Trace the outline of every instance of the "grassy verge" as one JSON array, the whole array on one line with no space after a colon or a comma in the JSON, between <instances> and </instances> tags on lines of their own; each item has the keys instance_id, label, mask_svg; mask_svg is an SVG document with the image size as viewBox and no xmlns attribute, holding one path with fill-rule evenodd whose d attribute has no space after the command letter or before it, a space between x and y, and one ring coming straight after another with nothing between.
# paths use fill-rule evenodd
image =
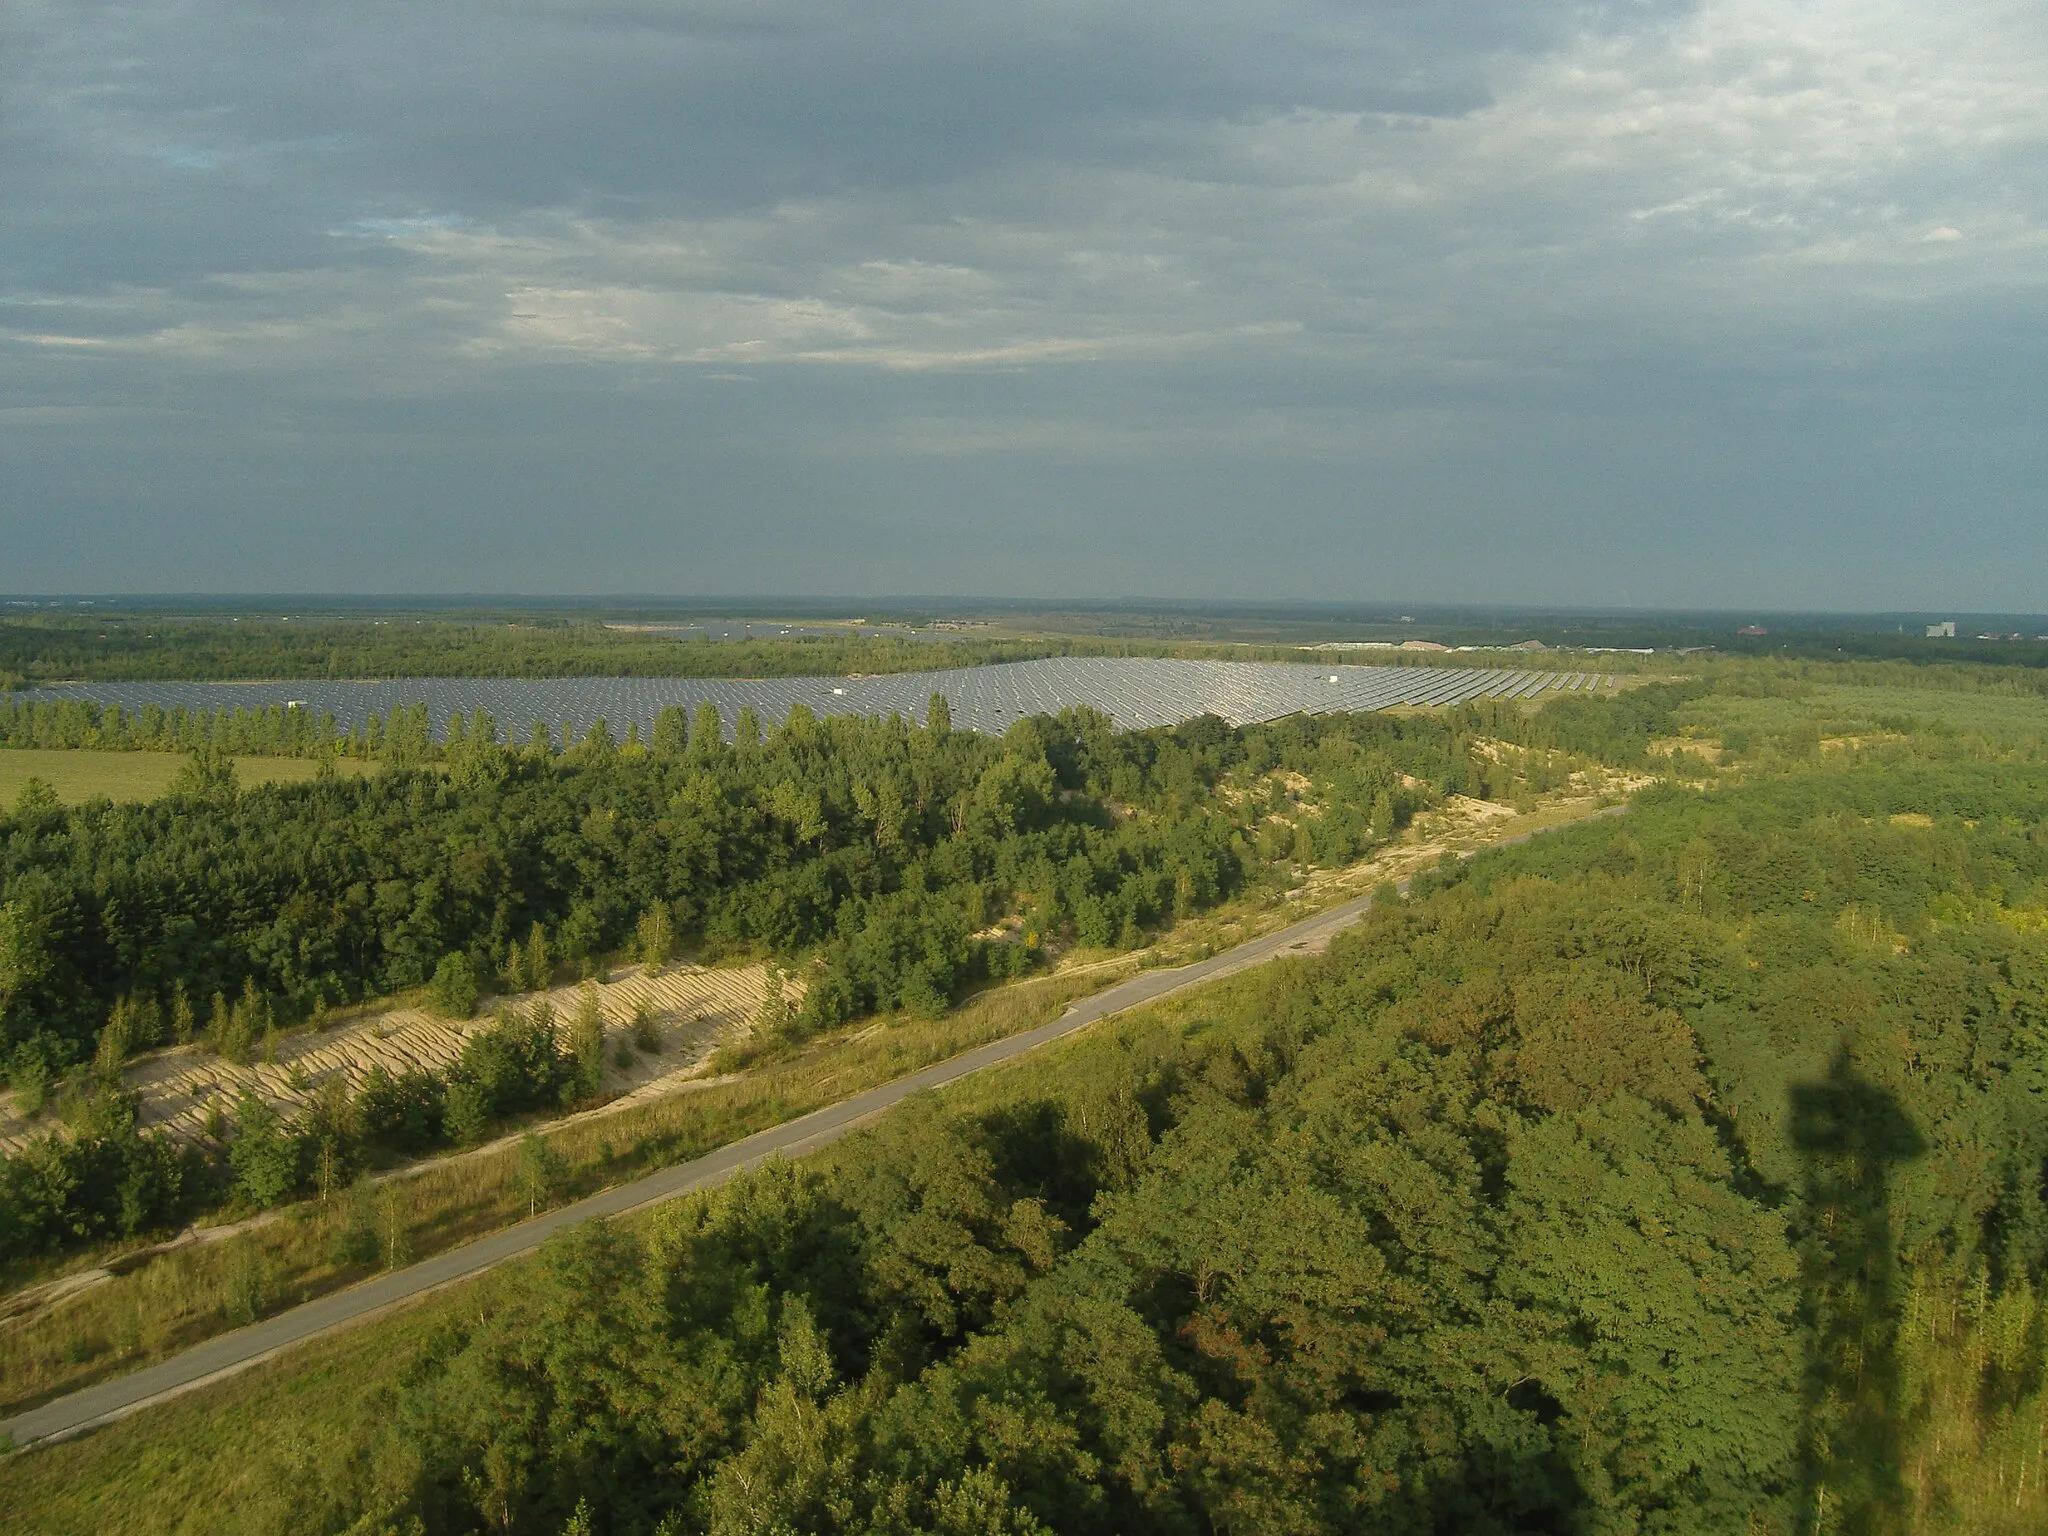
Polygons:
<instances>
[{"instance_id":1,"label":"grassy verge","mask_svg":"<svg viewBox=\"0 0 2048 1536\"><path fill-rule=\"evenodd\" d=\"M98 796L121 802L155 799L164 793L187 760L180 754L79 749L0 748L0 803L11 805L31 776L46 781L65 805L76 805ZM318 767L313 759L247 756L235 759L239 782L245 787L280 782L300 782L312 779ZM342 758L335 763L339 772L368 772L376 765Z\"/></svg>"}]
</instances>

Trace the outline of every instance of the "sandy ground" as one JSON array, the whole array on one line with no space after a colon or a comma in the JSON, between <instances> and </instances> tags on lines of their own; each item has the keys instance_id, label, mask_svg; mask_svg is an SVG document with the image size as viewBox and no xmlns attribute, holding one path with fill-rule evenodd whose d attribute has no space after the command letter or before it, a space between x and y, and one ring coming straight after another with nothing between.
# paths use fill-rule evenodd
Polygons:
<instances>
[{"instance_id":1,"label":"sandy ground","mask_svg":"<svg viewBox=\"0 0 2048 1536\"><path fill-rule=\"evenodd\" d=\"M1446 852L1463 855L1529 832L1582 819L1603 805L1619 801L1653 780L1653 776L1596 768L1574 773L1565 788L1541 797L1532 811L1519 812L1509 805L1454 795L1417 816L1401 836L1369 860L1340 868L1312 871L1292 897L1322 905L1375 888L1381 882L1401 880L1435 866Z\"/></svg>"},{"instance_id":2,"label":"sandy ground","mask_svg":"<svg viewBox=\"0 0 2048 1536\"><path fill-rule=\"evenodd\" d=\"M356 1017L320 1032L297 1031L279 1036L275 1062L239 1067L197 1046L168 1049L137 1059L124 1073L125 1084L139 1095L142 1123L190 1139L200 1138L213 1105L231 1119L235 1102L248 1089L289 1112L303 1105L320 1084L342 1073L353 1091L376 1065L395 1075L414 1067L442 1071L458 1057L468 1036L489 1026L498 1008L530 1006L545 996L565 1037L579 1003L579 986L569 985L543 992L485 999L472 1020L450 1021L417 1008L397 1008ZM604 1094L637 1094L653 1083L695 1073L718 1042L747 1028L766 996L765 966L709 968L676 963L650 975L638 966L617 969L595 985L607 1021ZM631 1065L621 1068L615 1058L616 1044L643 1003L654 1016L663 1042L659 1054L634 1051ZM0 1151L11 1153L53 1122L48 1112L34 1123L20 1118L10 1095L0 1112Z\"/></svg>"}]
</instances>

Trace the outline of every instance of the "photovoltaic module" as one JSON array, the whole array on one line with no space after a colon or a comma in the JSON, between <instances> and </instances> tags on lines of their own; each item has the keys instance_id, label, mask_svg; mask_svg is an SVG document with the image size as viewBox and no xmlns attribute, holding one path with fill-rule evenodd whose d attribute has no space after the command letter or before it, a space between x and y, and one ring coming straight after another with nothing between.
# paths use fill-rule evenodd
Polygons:
<instances>
[{"instance_id":1,"label":"photovoltaic module","mask_svg":"<svg viewBox=\"0 0 2048 1536\"><path fill-rule=\"evenodd\" d=\"M1091 657L1060 657L975 667L874 676L743 679L622 678L516 679L429 678L376 681L63 683L30 691L31 700L84 699L138 713L146 706L215 711L290 705L332 715L342 729L351 731L371 715L424 703L439 737L452 714L487 710L503 732L525 733L536 721L577 739L601 717L618 737L634 722L645 738L662 709L713 705L729 734L740 710L750 706L765 728L779 724L797 703L820 715L897 715L922 722L933 693L946 697L955 727L999 734L1020 718L1076 706L1093 707L1127 730L1169 725L1210 713L1238 726L1301 713L1365 712L1399 706L1442 706L1479 698L1524 699L1549 691L1582 691L1612 684L1613 678L1590 673L1488 668L1405 667Z\"/></svg>"}]
</instances>

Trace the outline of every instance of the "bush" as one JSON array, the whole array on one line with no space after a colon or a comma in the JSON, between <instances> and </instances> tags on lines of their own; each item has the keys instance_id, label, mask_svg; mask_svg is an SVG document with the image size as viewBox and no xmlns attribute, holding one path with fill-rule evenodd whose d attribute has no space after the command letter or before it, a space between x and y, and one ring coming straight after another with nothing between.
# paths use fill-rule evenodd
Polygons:
<instances>
[{"instance_id":1,"label":"bush","mask_svg":"<svg viewBox=\"0 0 2048 1536\"><path fill-rule=\"evenodd\" d=\"M436 1013L448 1018L466 1019L474 1015L479 996L479 983L474 969L467 955L459 950L443 956L436 969L430 988L430 1004Z\"/></svg>"},{"instance_id":2,"label":"bush","mask_svg":"<svg viewBox=\"0 0 2048 1536\"><path fill-rule=\"evenodd\" d=\"M254 1093L245 1092L238 1103L236 1134L227 1152L237 1191L255 1205L266 1208L278 1204L297 1190L303 1178L304 1140L297 1128L284 1119L277 1109Z\"/></svg>"},{"instance_id":3,"label":"bush","mask_svg":"<svg viewBox=\"0 0 2048 1536\"><path fill-rule=\"evenodd\" d=\"M643 1003L636 1007L632 1022L632 1042L642 1051L651 1054L658 1053L662 1048L662 1040L659 1026L651 1010Z\"/></svg>"},{"instance_id":4,"label":"bush","mask_svg":"<svg viewBox=\"0 0 2048 1536\"><path fill-rule=\"evenodd\" d=\"M462 1078L450 1083L446 1091L444 1123L448 1135L460 1145L477 1145L487 1137L492 1117L492 1107L487 1089L474 1079Z\"/></svg>"},{"instance_id":5,"label":"bush","mask_svg":"<svg viewBox=\"0 0 2048 1536\"><path fill-rule=\"evenodd\" d=\"M441 1138L447 1085L437 1076L415 1067L395 1078L380 1066L371 1069L355 1102L363 1134L369 1139L403 1151L419 1151Z\"/></svg>"},{"instance_id":6,"label":"bush","mask_svg":"<svg viewBox=\"0 0 2048 1536\"><path fill-rule=\"evenodd\" d=\"M227 1246L221 1309L231 1322L244 1327L257 1320L270 1300L271 1278L267 1258L254 1237L245 1233L230 1240Z\"/></svg>"}]
</instances>

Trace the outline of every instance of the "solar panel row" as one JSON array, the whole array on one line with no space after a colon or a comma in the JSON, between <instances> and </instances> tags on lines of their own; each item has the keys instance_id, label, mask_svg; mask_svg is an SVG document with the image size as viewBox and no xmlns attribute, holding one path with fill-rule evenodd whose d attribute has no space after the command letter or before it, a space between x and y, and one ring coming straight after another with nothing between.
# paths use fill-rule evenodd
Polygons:
<instances>
[{"instance_id":1,"label":"solar panel row","mask_svg":"<svg viewBox=\"0 0 2048 1536\"><path fill-rule=\"evenodd\" d=\"M741 708L751 708L765 727L779 724L799 702L818 715L897 715L922 721L933 693L946 697L956 727L999 734L1020 718L1074 706L1094 707L1126 730L1168 725L1210 713L1239 726L1299 713L1365 712L1400 706L1441 706L1483 697L1522 700L1550 690L1581 692L1613 681L1593 674L1470 668L1421 668L1127 658L1061 657L988 666L868 677L755 679L582 678L545 680L440 678L369 682L199 683L158 682L67 684L33 690L30 699L87 699L135 713L147 706L217 711L293 704L332 715L343 729L355 729L370 715L425 703L438 737L453 713L488 710L502 729L524 734L536 722L578 738L602 717L617 735L632 721L647 735L660 710L715 706L729 735Z\"/></svg>"}]
</instances>

